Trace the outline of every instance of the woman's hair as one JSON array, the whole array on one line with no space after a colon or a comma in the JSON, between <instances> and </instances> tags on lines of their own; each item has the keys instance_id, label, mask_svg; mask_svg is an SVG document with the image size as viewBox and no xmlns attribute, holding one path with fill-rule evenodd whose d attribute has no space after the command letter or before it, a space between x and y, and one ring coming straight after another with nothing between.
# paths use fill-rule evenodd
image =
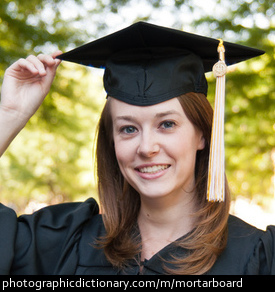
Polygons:
<instances>
[{"instance_id":1,"label":"woman's hair","mask_svg":"<svg viewBox=\"0 0 275 292\"><path fill-rule=\"evenodd\" d=\"M209 153L213 112L212 108L204 94L194 93L189 93L184 95L179 96L178 99L186 115L190 121L197 129L201 131L205 140L205 146L203 150L197 151L195 170L195 193L197 206L196 221L196 225L190 234L182 239L175 242L174 244L181 247L186 250L186 256L182 258L171 255L173 260L168 262L176 268L168 268L164 260L165 270L171 274L204 274L212 267L217 258L226 247L227 239L227 222L229 213L230 199L229 189L227 183L225 187L225 201L221 203L217 202L208 202L206 197ZM103 248L107 258L112 265L122 269L132 259L136 259L141 249L141 244L139 235L137 231L137 220L140 208L140 197L138 193L124 178L119 168L115 153L113 137L113 129L110 105L110 101L108 99L102 113L98 128L98 136L96 153L97 159L98 191L103 215L103 219L106 230L106 235L102 238L98 240L99 247Z\"/></svg>"}]
</instances>

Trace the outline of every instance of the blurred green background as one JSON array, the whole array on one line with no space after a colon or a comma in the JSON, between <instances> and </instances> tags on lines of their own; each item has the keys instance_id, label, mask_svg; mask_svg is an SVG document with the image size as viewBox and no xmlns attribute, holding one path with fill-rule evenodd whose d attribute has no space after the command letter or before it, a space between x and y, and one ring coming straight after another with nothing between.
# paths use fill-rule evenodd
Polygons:
<instances>
[{"instance_id":1,"label":"blurred green background","mask_svg":"<svg viewBox=\"0 0 275 292\"><path fill-rule=\"evenodd\" d=\"M225 40L265 50L266 54L253 60L232 67L227 77L225 140L226 152L226 170L233 198L240 196L268 208L274 200L275 192L275 65L274 58L275 30L275 0L225 0L221 1L205 0L34 0L1 0L0 7L0 78L2 82L5 69L14 61L30 54L51 53L57 49L65 51L141 20L215 38L221 38ZM100 112L105 101L105 95L102 85L102 70L84 67L63 62L59 69L51 90L43 105L12 144L1 160L0 169L0 191L1 201L15 209L18 213L27 212L44 205L67 201L84 200L91 196L96 197L96 179L94 173L94 135ZM208 73L209 89L209 100L213 104L215 81L212 74Z\"/></svg>"}]
</instances>

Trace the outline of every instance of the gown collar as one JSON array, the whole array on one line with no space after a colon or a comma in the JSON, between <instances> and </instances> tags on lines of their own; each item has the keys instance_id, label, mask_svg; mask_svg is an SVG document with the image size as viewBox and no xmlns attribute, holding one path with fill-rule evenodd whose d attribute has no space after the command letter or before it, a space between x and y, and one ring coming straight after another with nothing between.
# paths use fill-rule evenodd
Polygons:
<instances>
[{"instance_id":1,"label":"gown collar","mask_svg":"<svg viewBox=\"0 0 275 292\"><path fill-rule=\"evenodd\" d=\"M134 275L139 274L140 270L141 255L139 253L135 259L130 260L128 265L122 270L118 270L111 266L111 265L107 260L104 254L103 250L96 248L93 243L97 237L98 238L105 234L105 229L103 224L101 215L97 215L83 228L81 241L79 247L79 266L86 267L85 269L93 271L98 270L98 272L106 273L108 271L115 274L123 274ZM142 274L154 275L161 274L166 274L165 267L166 266L170 268L176 268L167 262L174 260L172 256L182 257L186 256L186 250L176 244L180 240L188 236L191 233L189 233L170 243L154 255L149 259L144 261ZM136 225L136 236L141 237L138 225Z\"/></svg>"}]
</instances>

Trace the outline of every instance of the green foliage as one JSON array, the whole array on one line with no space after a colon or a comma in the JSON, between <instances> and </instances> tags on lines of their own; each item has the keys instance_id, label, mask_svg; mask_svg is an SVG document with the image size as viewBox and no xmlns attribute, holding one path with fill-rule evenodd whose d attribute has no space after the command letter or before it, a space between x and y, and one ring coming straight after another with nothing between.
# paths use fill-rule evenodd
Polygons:
<instances>
[{"instance_id":1,"label":"green foliage","mask_svg":"<svg viewBox=\"0 0 275 292\"><path fill-rule=\"evenodd\" d=\"M169 5L169 10L174 12L174 27L197 33L257 47L267 52L264 56L241 64L227 75L226 118L226 169L233 196L240 194L249 197L257 197L261 201L273 195L274 187L272 182L273 168L271 153L275 146L275 110L274 25L275 5L273 0L258 1L244 0L232 0L214 1L184 0L151 0L146 2L152 9L121 17L120 22L125 26L140 19L149 20L152 12L163 12ZM93 176L94 164L92 157L95 131L98 117L105 99L100 75L96 71L63 63L60 67L50 93L43 105L1 159L0 170L0 193L2 201L12 204L21 212L26 204L34 200L40 203L53 203L65 200L74 200L96 195L95 184ZM0 79L3 78L4 70L14 61L29 54L50 53L58 48L65 51L92 39L98 35L103 35L103 31L114 31L115 27L108 27L112 17L119 17L125 8L132 6L134 12L136 0L97 0L93 1L81 0L1 0L0 11ZM213 103L215 81L210 73L209 78L209 100ZM205 4L212 5L212 9L205 10ZM157 24L165 25L163 18Z\"/></svg>"}]
</instances>

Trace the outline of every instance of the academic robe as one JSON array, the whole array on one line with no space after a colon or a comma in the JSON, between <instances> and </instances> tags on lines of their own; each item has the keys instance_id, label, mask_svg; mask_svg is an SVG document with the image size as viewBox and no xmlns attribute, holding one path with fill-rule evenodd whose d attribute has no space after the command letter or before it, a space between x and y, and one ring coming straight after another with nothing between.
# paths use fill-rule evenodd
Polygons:
<instances>
[{"instance_id":1,"label":"academic robe","mask_svg":"<svg viewBox=\"0 0 275 292\"><path fill-rule=\"evenodd\" d=\"M102 249L95 248L94 241L105 233L102 217L99 213L99 206L93 198L81 203L67 203L46 207L30 215L23 215L18 218L13 210L0 204L0 274L41 275L114 275L119 274L138 275L140 268L136 260L130 262L128 267L123 270L116 269L108 262ZM275 226L269 226L266 231L260 230L231 215L228 221L228 240L226 248L218 258L214 265L206 274L210 275L244 275L275 274ZM172 243L165 247L150 259L145 261L142 273L148 275L154 275L165 274L163 259L170 260L172 254L185 256L187 250L177 247Z\"/></svg>"}]
</instances>

